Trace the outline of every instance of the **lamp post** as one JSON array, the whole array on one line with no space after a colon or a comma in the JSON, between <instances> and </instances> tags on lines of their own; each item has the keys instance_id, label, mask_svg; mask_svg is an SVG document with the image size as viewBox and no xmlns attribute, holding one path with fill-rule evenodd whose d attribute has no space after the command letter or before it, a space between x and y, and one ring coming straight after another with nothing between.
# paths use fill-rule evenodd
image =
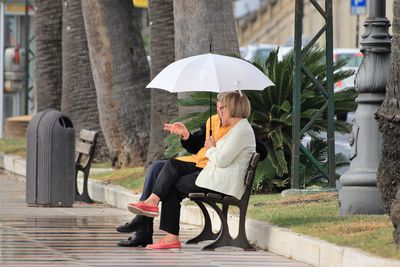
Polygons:
<instances>
[{"instance_id":1,"label":"lamp post","mask_svg":"<svg viewBox=\"0 0 400 267\"><path fill-rule=\"evenodd\" d=\"M349 170L341 176L340 181L342 187L339 192L340 210L340 215L351 214L380 214L384 212L382 203L379 191L377 187L377 171L380 160L382 138L378 129L378 125L374 115L385 97L386 85L388 77L391 45L391 37L388 31L390 23L385 14L386 8L385 0L370 0L369 7L368 17L364 24L365 32L362 36L361 46L364 57L355 79L355 87L359 94L356 100L358 106L356 112L350 139L351 151L350 157L351 161Z\"/></svg>"}]
</instances>

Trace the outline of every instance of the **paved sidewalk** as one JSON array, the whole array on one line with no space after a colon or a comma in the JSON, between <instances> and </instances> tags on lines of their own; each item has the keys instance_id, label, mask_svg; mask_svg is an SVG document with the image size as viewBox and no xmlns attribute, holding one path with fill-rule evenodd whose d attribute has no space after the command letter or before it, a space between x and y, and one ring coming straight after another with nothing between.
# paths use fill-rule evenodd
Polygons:
<instances>
[{"instance_id":1,"label":"paved sidewalk","mask_svg":"<svg viewBox=\"0 0 400 267\"><path fill-rule=\"evenodd\" d=\"M181 250L169 251L151 251L144 248L123 248L116 246L116 241L127 237L115 231L115 226L131 218L131 213L101 204L78 204L71 208L39 208L27 207L25 203L25 181L0 172L0 266L110 266L114 265L123 266L260 266L290 266L294 267L309 266L265 251L245 252L235 249L221 249L214 252L203 252L198 245L185 245ZM188 225L182 225L182 241L199 233L199 228ZM156 240L162 233L156 230Z\"/></svg>"}]
</instances>

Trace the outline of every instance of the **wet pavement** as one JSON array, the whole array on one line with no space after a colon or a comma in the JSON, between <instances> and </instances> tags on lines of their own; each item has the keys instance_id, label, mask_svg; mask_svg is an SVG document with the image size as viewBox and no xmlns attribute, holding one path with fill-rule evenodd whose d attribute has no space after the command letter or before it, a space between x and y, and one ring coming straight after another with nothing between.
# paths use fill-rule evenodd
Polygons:
<instances>
[{"instance_id":1,"label":"wet pavement","mask_svg":"<svg viewBox=\"0 0 400 267\"><path fill-rule=\"evenodd\" d=\"M301 267L310 265L301 263L261 250L250 252L229 248L220 249L213 252L200 250L202 245L184 245L181 250L154 251L143 248L123 248L116 245L117 240L126 238L127 234L121 234L115 231L116 226L130 219L132 215L128 212L101 204L77 204L72 208L60 208L28 207L25 203L25 183L23 179L0 172L0 266L249 266L284 266ZM196 235L200 229L196 226L181 225L181 239L186 240ZM155 239L163 235L158 229L155 233Z\"/></svg>"}]
</instances>

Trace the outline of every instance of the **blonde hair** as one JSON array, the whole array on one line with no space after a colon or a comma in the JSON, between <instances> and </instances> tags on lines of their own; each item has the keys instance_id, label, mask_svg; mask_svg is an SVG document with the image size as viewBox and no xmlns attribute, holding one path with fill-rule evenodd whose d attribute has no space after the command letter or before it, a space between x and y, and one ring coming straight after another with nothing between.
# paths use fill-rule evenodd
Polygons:
<instances>
[{"instance_id":1,"label":"blonde hair","mask_svg":"<svg viewBox=\"0 0 400 267\"><path fill-rule=\"evenodd\" d=\"M248 118L250 115L251 111L251 107L250 102L246 95L235 91L236 92L230 92L222 93L218 94L217 98L221 103L223 105L227 107L229 111L229 116L231 117L242 118Z\"/></svg>"}]
</instances>

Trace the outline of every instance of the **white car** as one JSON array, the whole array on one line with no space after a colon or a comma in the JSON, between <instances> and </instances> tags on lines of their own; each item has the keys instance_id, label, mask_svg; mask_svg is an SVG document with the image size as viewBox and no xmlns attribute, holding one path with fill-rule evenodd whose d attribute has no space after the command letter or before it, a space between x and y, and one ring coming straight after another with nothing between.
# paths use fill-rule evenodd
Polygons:
<instances>
[{"instance_id":1,"label":"white car","mask_svg":"<svg viewBox=\"0 0 400 267\"><path fill-rule=\"evenodd\" d=\"M294 47L292 46L280 46L279 49L277 57L278 57L278 61L282 61L283 58L288 54L293 51Z\"/></svg>"},{"instance_id":2,"label":"white car","mask_svg":"<svg viewBox=\"0 0 400 267\"><path fill-rule=\"evenodd\" d=\"M252 62L260 60L265 62L268 59L269 55L272 51L277 49L278 47L277 45L267 44L250 44L250 45L243 47L240 48L241 57L246 60Z\"/></svg>"},{"instance_id":3,"label":"white car","mask_svg":"<svg viewBox=\"0 0 400 267\"><path fill-rule=\"evenodd\" d=\"M345 79L337 82L334 87L334 92L338 92L346 88L350 87L354 87L354 85L355 75L361 63L363 58L363 54L361 53L359 49L353 48L341 48L337 49L334 49L333 54L334 58L334 62L340 59L347 59L348 63L343 67L339 70L354 70L355 74Z\"/></svg>"},{"instance_id":4,"label":"white car","mask_svg":"<svg viewBox=\"0 0 400 267\"><path fill-rule=\"evenodd\" d=\"M336 82L334 86L334 93L339 92L345 89L345 88L354 87L355 77L359 67L361 64L363 58L363 54L361 53L359 49L353 48L339 48L333 50L334 57L334 61L341 59L347 59L348 63L340 69L344 71L349 70L353 70L354 74L346 79ZM338 114L336 115L338 119L351 123L352 119L354 116L354 112L348 112L350 113Z\"/></svg>"}]
</instances>

